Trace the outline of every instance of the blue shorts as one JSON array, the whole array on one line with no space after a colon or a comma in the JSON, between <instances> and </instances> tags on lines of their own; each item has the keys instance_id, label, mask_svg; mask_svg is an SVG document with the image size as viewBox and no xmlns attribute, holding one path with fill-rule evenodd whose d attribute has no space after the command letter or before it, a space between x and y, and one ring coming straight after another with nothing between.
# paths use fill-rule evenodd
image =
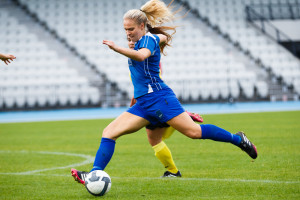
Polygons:
<instances>
[{"instance_id":1,"label":"blue shorts","mask_svg":"<svg viewBox=\"0 0 300 200\"><path fill-rule=\"evenodd\" d=\"M168 121L182 113L185 112L179 101L172 90L170 88L166 88L155 92L149 93L138 98L137 99L137 103L126 111L130 113L141 117L147 120L153 125L159 125L164 123Z\"/></svg>"}]
</instances>

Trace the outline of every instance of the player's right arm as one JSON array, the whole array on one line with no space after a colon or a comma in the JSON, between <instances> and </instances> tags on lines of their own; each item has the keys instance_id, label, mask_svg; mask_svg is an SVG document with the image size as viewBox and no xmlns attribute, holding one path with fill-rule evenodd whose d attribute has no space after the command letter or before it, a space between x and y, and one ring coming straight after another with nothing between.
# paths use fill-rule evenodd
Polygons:
<instances>
[{"instance_id":1,"label":"player's right arm","mask_svg":"<svg viewBox=\"0 0 300 200\"><path fill-rule=\"evenodd\" d=\"M123 55L136 61L142 62L143 61L152 55L150 50L146 48L142 48L138 50L134 50L127 48L121 47L117 45L112 41L107 40L103 40L103 44L107 45L109 48Z\"/></svg>"}]
</instances>

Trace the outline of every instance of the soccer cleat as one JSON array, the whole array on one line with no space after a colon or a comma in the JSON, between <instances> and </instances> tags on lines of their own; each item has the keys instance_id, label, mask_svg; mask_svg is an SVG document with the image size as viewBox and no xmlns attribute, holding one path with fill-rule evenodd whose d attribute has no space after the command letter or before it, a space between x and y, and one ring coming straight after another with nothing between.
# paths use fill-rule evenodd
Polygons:
<instances>
[{"instance_id":1,"label":"soccer cleat","mask_svg":"<svg viewBox=\"0 0 300 200\"><path fill-rule=\"evenodd\" d=\"M251 158L256 159L257 157L257 150L255 145L249 141L249 140L243 132L239 132L235 134L238 135L242 138L240 139L242 139L240 144L239 147L248 154Z\"/></svg>"},{"instance_id":2,"label":"soccer cleat","mask_svg":"<svg viewBox=\"0 0 300 200\"><path fill-rule=\"evenodd\" d=\"M77 182L82 184L85 185L85 180L86 176L90 173L89 172L81 171L75 170L77 169L71 169L71 173L73 177Z\"/></svg>"},{"instance_id":3,"label":"soccer cleat","mask_svg":"<svg viewBox=\"0 0 300 200\"><path fill-rule=\"evenodd\" d=\"M203 121L203 119L199 114L195 113L191 113L187 111L186 112L193 120L194 121L202 123Z\"/></svg>"},{"instance_id":4,"label":"soccer cleat","mask_svg":"<svg viewBox=\"0 0 300 200\"><path fill-rule=\"evenodd\" d=\"M175 174L168 171L166 171L166 173L165 171L162 177L162 178L169 177L181 177L182 176L179 170L176 174Z\"/></svg>"}]
</instances>

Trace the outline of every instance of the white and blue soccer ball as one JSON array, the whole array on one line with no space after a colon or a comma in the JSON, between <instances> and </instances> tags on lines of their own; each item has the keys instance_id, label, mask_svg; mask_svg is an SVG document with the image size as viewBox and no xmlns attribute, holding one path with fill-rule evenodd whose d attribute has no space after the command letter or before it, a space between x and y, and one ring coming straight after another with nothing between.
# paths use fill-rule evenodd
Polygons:
<instances>
[{"instance_id":1,"label":"white and blue soccer ball","mask_svg":"<svg viewBox=\"0 0 300 200\"><path fill-rule=\"evenodd\" d=\"M85 181L85 186L89 193L95 196L102 196L106 194L110 190L111 186L111 179L110 177L105 171L101 170L96 170L91 172L86 176Z\"/></svg>"}]
</instances>

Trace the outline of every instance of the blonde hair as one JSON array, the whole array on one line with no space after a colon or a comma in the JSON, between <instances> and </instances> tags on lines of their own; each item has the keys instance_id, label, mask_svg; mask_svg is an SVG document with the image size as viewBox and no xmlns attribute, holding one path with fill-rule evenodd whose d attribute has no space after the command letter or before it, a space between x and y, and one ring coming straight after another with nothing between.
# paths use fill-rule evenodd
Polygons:
<instances>
[{"instance_id":1,"label":"blonde hair","mask_svg":"<svg viewBox=\"0 0 300 200\"><path fill-rule=\"evenodd\" d=\"M179 10L173 13L170 7L170 6L174 0L172 0L168 6L163 2L159 0L151 0L147 2L138 10L139 9L134 9L130 10L124 14L123 19L131 19L136 21L136 23L140 25L140 24L144 23L146 30L154 34L162 34L166 36L167 36L167 41L163 44L160 47L162 53L164 54L164 49L166 46L170 46L170 43L172 39L172 35L176 32L176 26L163 26L161 25L168 22L172 22L175 18L175 15ZM174 32L171 34L167 34L169 33L165 32L170 30Z\"/></svg>"},{"instance_id":2,"label":"blonde hair","mask_svg":"<svg viewBox=\"0 0 300 200\"><path fill-rule=\"evenodd\" d=\"M148 23L153 27L158 26L164 23L172 21L175 18L174 15L169 7L170 3L167 7L165 3L159 0L152 0L150 1L149 1L141 7L141 11L143 11L144 12L148 19Z\"/></svg>"}]
</instances>

